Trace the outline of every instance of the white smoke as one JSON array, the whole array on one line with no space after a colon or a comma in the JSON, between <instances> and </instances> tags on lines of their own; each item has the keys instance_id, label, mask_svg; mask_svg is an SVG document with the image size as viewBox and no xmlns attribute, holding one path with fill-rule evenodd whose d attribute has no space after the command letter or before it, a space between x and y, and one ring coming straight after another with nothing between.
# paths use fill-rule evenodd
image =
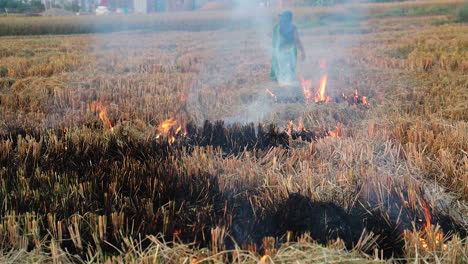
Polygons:
<instances>
[{"instance_id":1,"label":"white smoke","mask_svg":"<svg viewBox=\"0 0 468 264\"><path fill-rule=\"evenodd\" d=\"M229 26L230 30L223 30L221 35L223 39L230 40L228 46L219 47L220 50L230 49L232 53L241 53L245 46L241 43L249 41L249 48L256 51L255 56L265 58L265 63L269 64L272 52L272 37L273 27L272 10L265 6L260 6L258 1L246 0L237 0L234 4L230 12L230 19L232 25ZM242 123L263 121L269 115L272 110L272 104L271 100L265 100L265 82L269 82L269 79L248 80L252 82L258 81L258 86L253 88L257 91L254 99L245 104L241 104L232 108L239 109L231 115L223 118L228 123L238 122ZM219 65L224 61L228 60L229 53L221 52L217 52L218 55L215 57L215 61L207 62ZM238 62L246 65L256 63L246 53L246 57ZM227 75L218 81L229 83L237 76ZM248 28L243 28L246 24L242 24L238 30L239 20L249 24ZM195 93L190 95L193 98L197 98L197 91L191 91ZM208 77L202 74L198 77L202 80ZM237 68L243 68L241 64ZM237 31L234 35L232 31ZM248 76L248 71L244 73Z\"/></svg>"}]
</instances>

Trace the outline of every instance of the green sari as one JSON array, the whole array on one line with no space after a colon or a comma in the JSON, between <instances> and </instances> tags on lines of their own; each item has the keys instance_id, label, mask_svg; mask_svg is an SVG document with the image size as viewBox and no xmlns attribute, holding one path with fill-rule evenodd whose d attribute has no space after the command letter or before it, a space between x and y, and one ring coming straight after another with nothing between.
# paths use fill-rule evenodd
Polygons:
<instances>
[{"instance_id":1,"label":"green sari","mask_svg":"<svg viewBox=\"0 0 468 264\"><path fill-rule=\"evenodd\" d=\"M271 72L270 76L271 80L279 82L281 84L291 84L295 82L297 78L296 73L297 53L297 49L295 41L291 41L287 42L280 34L280 27L278 23L274 28L273 37L273 46L272 63Z\"/></svg>"}]
</instances>

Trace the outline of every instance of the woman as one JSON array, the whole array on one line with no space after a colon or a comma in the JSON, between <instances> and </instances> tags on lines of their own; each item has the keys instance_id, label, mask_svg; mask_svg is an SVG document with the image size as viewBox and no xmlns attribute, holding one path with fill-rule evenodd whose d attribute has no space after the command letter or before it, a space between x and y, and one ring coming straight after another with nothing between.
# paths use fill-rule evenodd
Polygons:
<instances>
[{"instance_id":1,"label":"woman","mask_svg":"<svg viewBox=\"0 0 468 264\"><path fill-rule=\"evenodd\" d=\"M273 51L272 60L271 79L278 82L281 85L288 85L293 84L296 80L297 48L300 51L302 60L305 60L305 53L297 31L296 26L292 24L292 20L293 16L291 11L285 11L280 16L280 22L275 26L273 36Z\"/></svg>"}]
</instances>

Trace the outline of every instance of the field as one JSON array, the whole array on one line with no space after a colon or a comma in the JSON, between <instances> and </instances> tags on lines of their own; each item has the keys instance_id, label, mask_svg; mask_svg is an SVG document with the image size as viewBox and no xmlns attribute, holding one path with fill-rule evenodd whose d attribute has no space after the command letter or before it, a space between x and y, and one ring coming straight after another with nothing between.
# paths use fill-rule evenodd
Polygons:
<instances>
[{"instance_id":1,"label":"field","mask_svg":"<svg viewBox=\"0 0 468 264\"><path fill-rule=\"evenodd\" d=\"M46 18L0 17L0 243L0 263L406 263L466 263L468 259L468 44L468 26L455 20L455 10L464 2L449 0L342 6L293 10L308 58L298 64L298 75L312 81L313 89L325 73L328 78L326 92L333 100L319 103L304 100L302 85L285 88L270 81L272 11L257 18L247 15L234 16L229 11L182 13L136 17L109 17L113 23L101 24L104 18ZM351 98L355 91L367 97L368 105L343 99L343 94Z\"/></svg>"}]
</instances>

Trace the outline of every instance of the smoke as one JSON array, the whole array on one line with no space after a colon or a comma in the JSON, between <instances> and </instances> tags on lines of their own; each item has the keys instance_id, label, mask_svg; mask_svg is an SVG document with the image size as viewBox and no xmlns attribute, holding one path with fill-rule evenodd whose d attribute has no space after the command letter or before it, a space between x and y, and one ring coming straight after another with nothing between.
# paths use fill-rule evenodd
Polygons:
<instances>
[{"instance_id":1,"label":"smoke","mask_svg":"<svg viewBox=\"0 0 468 264\"><path fill-rule=\"evenodd\" d=\"M271 15L272 11L268 8L264 6L260 6L257 1L245 0L238 0L232 11L232 20L242 19L244 17L249 17L252 21L252 29L255 34L257 43L258 43L265 55L270 55L272 51L271 41L271 37L273 28L273 23Z\"/></svg>"},{"instance_id":2,"label":"smoke","mask_svg":"<svg viewBox=\"0 0 468 264\"><path fill-rule=\"evenodd\" d=\"M263 73L269 73L269 65L272 52L272 35L273 27L272 10L266 7L260 7L258 1L244 0L236 0L229 13L229 25L223 30L221 30L217 36L225 41L220 41L220 46L214 47L210 52L217 54L206 61L206 68L220 67L227 68L227 72L223 71L214 74L203 72L198 75L198 80L216 85L237 83L236 79L243 79L242 74L248 76L252 71L256 71L259 65ZM247 80L244 85L231 88L241 90L252 84L255 86L247 87L254 93L248 101L233 101L232 109L237 109L228 115L222 116L207 112L203 113L198 119L199 122L214 116L218 119L223 119L228 123L238 122L243 123L264 121L272 111L271 100L266 100L264 89L265 83L270 80L266 74L263 74L254 80ZM200 110L201 108L196 99L201 91L197 89L192 89L189 96L190 104L190 108ZM238 56L238 60L231 66L226 65L228 61L232 61L232 56ZM256 55L253 58L252 53Z\"/></svg>"},{"instance_id":3,"label":"smoke","mask_svg":"<svg viewBox=\"0 0 468 264\"><path fill-rule=\"evenodd\" d=\"M293 113L281 114L286 107L283 103L276 104L266 92L266 88L281 96L302 95L302 89L298 83L293 87L279 87L277 83L270 81L273 27L278 21L279 13L285 10L271 7L260 7L259 1L237 0L231 9L224 11L203 11L164 13L126 17L122 16L120 28L128 28L127 32L94 35L94 48L99 51L101 57L97 66L102 74L109 74L109 78L116 76L127 74L132 78L144 78L134 73L145 74L149 86L154 86L157 78L152 69L159 65L170 74L180 71L184 75L190 75L191 81L183 81L188 88L183 90L186 116L199 124L206 119L211 120L223 119L228 123L268 122L277 117L286 117L296 119L306 119L303 112L307 105L299 109L296 105ZM313 90L322 74L327 74L329 78L327 94L334 95L344 93L345 84L349 82L349 69L344 60L349 57L348 51L359 44L360 32L352 27L365 12L361 10L350 10L346 7L337 6L332 8L321 7L293 8L293 22L297 27L308 58L304 61L298 61L297 70L298 76L313 80ZM133 24L136 19L144 21L150 17L165 17L168 28L178 28L182 31L169 30L163 33L156 33L160 28L141 30L135 30ZM192 17L202 20L212 19L216 23L222 21L223 26L214 26L209 24L202 26L185 25ZM158 95L151 95L156 100L146 100L140 103L147 109L157 109ZM171 84L160 83L166 86L169 91ZM326 67L319 66L325 61Z\"/></svg>"}]
</instances>

